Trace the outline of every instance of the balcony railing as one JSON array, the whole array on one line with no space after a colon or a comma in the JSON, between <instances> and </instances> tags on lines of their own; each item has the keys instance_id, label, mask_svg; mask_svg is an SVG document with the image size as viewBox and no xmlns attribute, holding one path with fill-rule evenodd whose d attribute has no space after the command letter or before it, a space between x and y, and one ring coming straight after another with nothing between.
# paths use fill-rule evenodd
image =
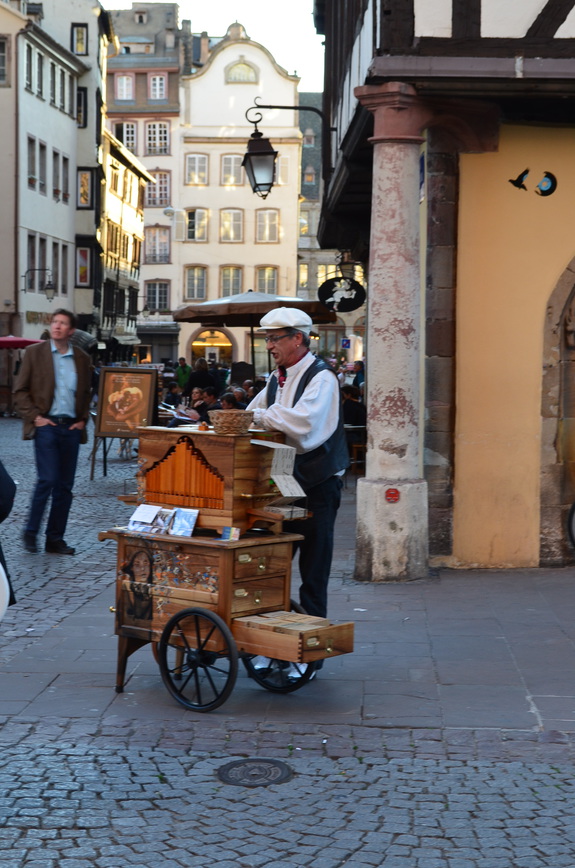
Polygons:
<instances>
[{"instance_id":1,"label":"balcony railing","mask_svg":"<svg viewBox=\"0 0 575 868\"><path fill-rule=\"evenodd\" d=\"M170 257L169 253L145 253L145 264L166 264L170 262Z\"/></svg>"}]
</instances>

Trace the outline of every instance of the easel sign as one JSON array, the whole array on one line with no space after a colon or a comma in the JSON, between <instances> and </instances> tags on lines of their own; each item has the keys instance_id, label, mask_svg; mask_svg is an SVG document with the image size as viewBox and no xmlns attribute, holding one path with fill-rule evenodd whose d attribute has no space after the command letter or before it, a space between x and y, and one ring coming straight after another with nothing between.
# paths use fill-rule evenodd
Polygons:
<instances>
[{"instance_id":1,"label":"easel sign","mask_svg":"<svg viewBox=\"0 0 575 868\"><path fill-rule=\"evenodd\" d=\"M137 436L135 429L153 424L157 399L157 370L152 368L134 368L102 367L100 377L95 436L99 438L106 437L128 438Z\"/></svg>"}]
</instances>

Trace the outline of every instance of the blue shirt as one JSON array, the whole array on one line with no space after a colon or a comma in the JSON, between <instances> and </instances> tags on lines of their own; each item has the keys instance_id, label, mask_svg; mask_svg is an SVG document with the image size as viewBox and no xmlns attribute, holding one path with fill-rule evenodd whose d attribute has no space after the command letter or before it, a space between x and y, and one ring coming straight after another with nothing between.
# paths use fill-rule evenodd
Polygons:
<instances>
[{"instance_id":1,"label":"blue shirt","mask_svg":"<svg viewBox=\"0 0 575 868\"><path fill-rule=\"evenodd\" d=\"M60 353L51 339L50 341L54 368L55 384L54 398L49 412L50 416L66 416L76 419L76 404L77 374L72 347L69 343L66 353Z\"/></svg>"}]
</instances>

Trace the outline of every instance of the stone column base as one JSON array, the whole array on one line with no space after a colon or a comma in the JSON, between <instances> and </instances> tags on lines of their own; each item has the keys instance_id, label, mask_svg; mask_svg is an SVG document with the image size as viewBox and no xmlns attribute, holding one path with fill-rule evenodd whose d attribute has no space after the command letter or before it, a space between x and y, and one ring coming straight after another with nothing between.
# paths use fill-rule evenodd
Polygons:
<instances>
[{"instance_id":1,"label":"stone column base","mask_svg":"<svg viewBox=\"0 0 575 868\"><path fill-rule=\"evenodd\" d=\"M428 574L428 512L427 483L420 479L399 480L361 478L357 484L357 527L355 579L361 581L381 582L425 578ZM399 493L399 500L393 503L388 500L390 489L393 500L393 489Z\"/></svg>"}]
</instances>

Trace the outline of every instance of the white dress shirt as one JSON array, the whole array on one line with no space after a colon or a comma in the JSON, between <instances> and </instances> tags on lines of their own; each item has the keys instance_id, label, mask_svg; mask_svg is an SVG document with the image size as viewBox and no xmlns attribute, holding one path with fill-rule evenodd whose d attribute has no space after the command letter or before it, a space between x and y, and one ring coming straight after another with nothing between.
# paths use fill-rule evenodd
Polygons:
<instances>
[{"instance_id":1,"label":"white dress shirt","mask_svg":"<svg viewBox=\"0 0 575 868\"><path fill-rule=\"evenodd\" d=\"M282 387L278 386L274 403L267 409L267 388L256 395L247 408L254 411L254 424L262 428L278 430L284 433L286 443L295 447L298 454L311 451L326 442L337 428L341 402L337 377L328 370L321 371L313 377L296 405L292 406L295 393L301 377L315 360L315 356L310 351L293 366L286 368L286 381ZM277 371L271 375L277 377Z\"/></svg>"}]
</instances>

